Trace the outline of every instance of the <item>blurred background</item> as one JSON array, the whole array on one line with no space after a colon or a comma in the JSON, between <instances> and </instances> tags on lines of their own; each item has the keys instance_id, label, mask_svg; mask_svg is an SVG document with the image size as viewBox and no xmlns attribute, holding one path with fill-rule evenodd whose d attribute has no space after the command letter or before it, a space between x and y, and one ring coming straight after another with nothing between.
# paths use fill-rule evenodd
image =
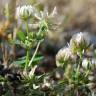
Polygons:
<instances>
[{"instance_id":1,"label":"blurred background","mask_svg":"<svg viewBox=\"0 0 96 96\"><path fill-rule=\"evenodd\" d=\"M13 6L16 1L16 6L26 4L41 4L43 6L47 6L49 10L49 11L53 9L56 5L58 12L59 15L61 15L57 17L61 20L63 20L61 19L65 17L64 16L68 17L65 19L67 19L65 23L65 21L61 21L64 23L62 27L67 31L79 30L82 31L89 31L93 33L95 33L96 29L95 24L96 26L96 20L95 22L96 16L96 9L95 4L96 6L96 0L54 0L56 1L50 0L13 0L15 1L11 0L0 0L0 22L3 22L4 18L5 20L4 15L4 9L7 4L8 4L9 8L11 9L12 7L16 7L14 6Z\"/></svg>"}]
</instances>

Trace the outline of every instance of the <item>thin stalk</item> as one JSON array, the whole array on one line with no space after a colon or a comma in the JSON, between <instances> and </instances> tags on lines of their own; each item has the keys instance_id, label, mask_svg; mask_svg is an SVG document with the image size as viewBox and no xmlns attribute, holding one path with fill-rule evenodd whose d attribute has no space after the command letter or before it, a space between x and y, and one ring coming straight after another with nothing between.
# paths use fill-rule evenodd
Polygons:
<instances>
[{"instance_id":1,"label":"thin stalk","mask_svg":"<svg viewBox=\"0 0 96 96\"><path fill-rule=\"evenodd\" d=\"M85 74L85 78L86 77L91 73L89 69L88 69Z\"/></svg>"},{"instance_id":2,"label":"thin stalk","mask_svg":"<svg viewBox=\"0 0 96 96\"><path fill-rule=\"evenodd\" d=\"M38 33L39 36L42 32L42 27L45 26L48 30L48 26L45 20L42 20L40 24L41 25ZM43 32L44 32L44 31L43 30Z\"/></svg>"},{"instance_id":3,"label":"thin stalk","mask_svg":"<svg viewBox=\"0 0 96 96\"><path fill-rule=\"evenodd\" d=\"M26 31L28 37L29 35L29 30L28 25L28 21L25 22L26 26Z\"/></svg>"},{"instance_id":4,"label":"thin stalk","mask_svg":"<svg viewBox=\"0 0 96 96\"><path fill-rule=\"evenodd\" d=\"M26 71L28 66L29 60L29 50L27 50L26 57L26 62L25 69Z\"/></svg>"},{"instance_id":5,"label":"thin stalk","mask_svg":"<svg viewBox=\"0 0 96 96\"><path fill-rule=\"evenodd\" d=\"M79 68L80 70L80 65L78 65L76 72L77 81L79 82L79 70L80 72Z\"/></svg>"},{"instance_id":6,"label":"thin stalk","mask_svg":"<svg viewBox=\"0 0 96 96\"><path fill-rule=\"evenodd\" d=\"M36 55L40 45L41 41L39 41L37 45L36 49L28 65L28 66L32 66L31 65Z\"/></svg>"},{"instance_id":7,"label":"thin stalk","mask_svg":"<svg viewBox=\"0 0 96 96\"><path fill-rule=\"evenodd\" d=\"M79 83L79 73L80 75L79 71L80 73L80 68L82 60L82 52L80 52L80 58L78 66L77 65L76 75L78 83Z\"/></svg>"},{"instance_id":8,"label":"thin stalk","mask_svg":"<svg viewBox=\"0 0 96 96\"><path fill-rule=\"evenodd\" d=\"M24 69L26 73L28 65L29 61L29 53L30 49L28 48L27 47L26 56L26 60L25 69ZM29 32L28 25L28 21L25 21L26 27L26 31L28 38L29 36Z\"/></svg>"}]
</instances>

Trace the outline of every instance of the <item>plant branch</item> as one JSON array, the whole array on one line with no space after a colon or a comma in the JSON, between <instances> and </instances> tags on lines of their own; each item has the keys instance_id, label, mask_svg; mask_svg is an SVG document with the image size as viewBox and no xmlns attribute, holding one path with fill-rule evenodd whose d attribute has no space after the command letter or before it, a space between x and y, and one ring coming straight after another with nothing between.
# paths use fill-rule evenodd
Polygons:
<instances>
[{"instance_id":1,"label":"plant branch","mask_svg":"<svg viewBox=\"0 0 96 96\"><path fill-rule=\"evenodd\" d=\"M39 41L37 45L36 49L28 65L28 66L32 66L31 65L36 55L39 48L40 44L42 41Z\"/></svg>"}]
</instances>

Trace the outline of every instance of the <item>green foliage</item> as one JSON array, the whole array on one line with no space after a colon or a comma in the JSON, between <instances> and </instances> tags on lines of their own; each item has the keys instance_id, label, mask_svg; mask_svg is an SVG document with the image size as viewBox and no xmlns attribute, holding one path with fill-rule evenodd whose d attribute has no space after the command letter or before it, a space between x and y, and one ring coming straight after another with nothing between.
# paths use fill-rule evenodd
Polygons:
<instances>
[{"instance_id":1,"label":"green foliage","mask_svg":"<svg viewBox=\"0 0 96 96\"><path fill-rule=\"evenodd\" d=\"M25 41L26 37L24 33L25 32L19 31L17 35L19 39L23 42Z\"/></svg>"},{"instance_id":2,"label":"green foliage","mask_svg":"<svg viewBox=\"0 0 96 96\"><path fill-rule=\"evenodd\" d=\"M26 56L20 58L16 61L12 61L14 62L11 64L15 64L19 66L24 68L24 66L26 62ZM44 59L44 57L37 54L34 59L33 62L32 66L36 65L37 64L42 60Z\"/></svg>"}]
</instances>

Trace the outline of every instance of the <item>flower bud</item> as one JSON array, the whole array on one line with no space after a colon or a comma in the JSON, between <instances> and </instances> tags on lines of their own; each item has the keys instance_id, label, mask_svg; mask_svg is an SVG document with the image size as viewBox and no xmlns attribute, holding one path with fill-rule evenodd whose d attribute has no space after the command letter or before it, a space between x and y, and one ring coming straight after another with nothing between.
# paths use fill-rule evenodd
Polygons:
<instances>
[{"instance_id":1,"label":"flower bud","mask_svg":"<svg viewBox=\"0 0 96 96\"><path fill-rule=\"evenodd\" d=\"M85 33L79 32L81 33L78 33L74 35L73 36L71 40L70 41L70 46L72 50L72 52L77 54L78 53L82 52L86 49L87 49L90 44L90 38L88 34L89 33Z\"/></svg>"},{"instance_id":2,"label":"flower bud","mask_svg":"<svg viewBox=\"0 0 96 96\"><path fill-rule=\"evenodd\" d=\"M87 69L89 64L89 60L86 58L84 58L82 62L82 67L86 69Z\"/></svg>"},{"instance_id":3,"label":"flower bud","mask_svg":"<svg viewBox=\"0 0 96 96\"><path fill-rule=\"evenodd\" d=\"M74 60L75 59L72 53L70 48L68 47L67 47L60 49L61 50L57 53L56 58L56 63L58 67L63 66L64 62L66 62L70 61L70 62Z\"/></svg>"},{"instance_id":4,"label":"flower bud","mask_svg":"<svg viewBox=\"0 0 96 96\"><path fill-rule=\"evenodd\" d=\"M16 12L16 16L17 18L21 18L25 20L31 17L33 12L34 12L34 8L30 5L25 5L23 6L19 7L21 6L17 7Z\"/></svg>"},{"instance_id":5,"label":"flower bud","mask_svg":"<svg viewBox=\"0 0 96 96\"><path fill-rule=\"evenodd\" d=\"M89 68L94 69L96 65L96 59L92 58L93 59L84 58L82 62L82 67L86 69Z\"/></svg>"}]
</instances>

